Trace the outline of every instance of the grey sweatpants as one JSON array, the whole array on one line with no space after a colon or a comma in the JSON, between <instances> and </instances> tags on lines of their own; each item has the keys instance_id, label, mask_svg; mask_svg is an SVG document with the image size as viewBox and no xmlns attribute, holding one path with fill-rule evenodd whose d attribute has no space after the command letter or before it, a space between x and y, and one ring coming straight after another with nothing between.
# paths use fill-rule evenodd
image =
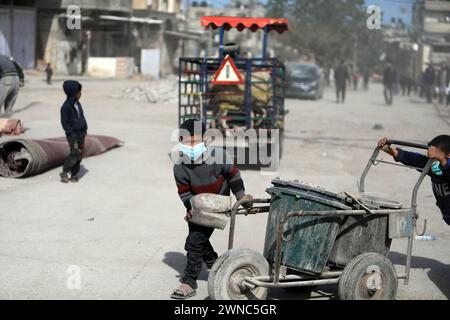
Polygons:
<instances>
[{"instance_id":1,"label":"grey sweatpants","mask_svg":"<svg viewBox=\"0 0 450 320\"><path fill-rule=\"evenodd\" d=\"M19 91L20 87L20 81L19 77L15 76L8 76L0 79L0 114L2 114L3 106L7 116L12 113L14 105L18 96Z\"/></svg>"}]
</instances>

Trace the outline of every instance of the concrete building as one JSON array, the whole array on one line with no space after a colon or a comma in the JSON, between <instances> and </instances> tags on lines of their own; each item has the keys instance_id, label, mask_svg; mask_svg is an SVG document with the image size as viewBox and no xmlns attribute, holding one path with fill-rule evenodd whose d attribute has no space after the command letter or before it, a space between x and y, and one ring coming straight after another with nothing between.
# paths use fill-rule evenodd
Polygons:
<instances>
[{"instance_id":1,"label":"concrete building","mask_svg":"<svg viewBox=\"0 0 450 320\"><path fill-rule=\"evenodd\" d=\"M401 22L393 23L383 26L383 34L385 50L385 60L388 60L393 63L399 78L405 77L414 79L418 79L422 71L421 66L418 59L417 59L419 51L419 45L414 40L413 31L412 27Z\"/></svg>"},{"instance_id":2,"label":"concrete building","mask_svg":"<svg viewBox=\"0 0 450 320\"><path fill-rule=\"evenodd\" d=\"M49 62L57 74L70 75L87 74L112 77L127 77L142 71L142 65L150 58L153 70L151 74L156 76L174 73L175 54L179 48L180 37L177 32L179 21L182 20L181 12L182 0L162 0L158 1L140 0L115 0L111 1L95 0L0 0L0 53L13 56L27 69L37 68L42 70ZM142 54L146 55L146 61L142 60ZM154 65L155 58L158 62L159 67Z\"/></svg>"},{"instance_id":3,"label":"concrete building","mask_svg":"<svg viewBox=\"0 0 450 320\"><path fill-rule=\"evenodd\" d=\"M161 22L158 29L140 28L136 43L135 58L142 65L142 59L150 61L157 59L160 63L160 74L164 76L176 73L177 67L177 58L180 54L182 38L189 36L180 31L183 27L185 19L182 8L183 0L133 0L133 16L141 18L146 18Z\"/></svg>"},{"instance_id":4,"label":"concrete building","mask_svg":"<svg viewBox=\"0 0 450 320\"><path fill-rule=\"evenodd\" d=\"M420 42L420 60L422 65L422 69L426 68L426 64L431 63L438 64L450 64L450 1L423 0L414 2L414 16L413 21L419 42Z\"/></svg>"},{"instance_id":5,"label":"concrete building","mask_svg":"<svg viewBox=\"0 0 450 320\"><path fill-rule=\"evenodd\" d=\"M0 0L0 54L12 56L26 69L35 68L36 54L35 50L36 46L37 3L37 1L31 0Z\"/></svg>"},{"instance_id":6,"label":"concrete building","mask_svg":"<svg viewBox=\"0 0 450 320\"><path fill-rule=\"evenodd\" d=\"M133 0L133 5L134 9L139 10L145 10L147 9L151 11L158 12L174 13L177 14L181 12L182 6L182 0Z\"/></svg>"},{"instance_id":7,"label":"concrete building","mask_svg":"<svg viewBox=\"0 0 450 320\"><path fill-rule=\"evenodd\" d=\"M107 58L124 57L130 57L132 52L129 44L132 36L130 19L132 15L132 0L103 1L99 0L94 1L80 0L42 0L37 3L38 22L37 27L37 42L36 55L38 66L42 66L50 62L57 73L73 75L87 73L89 66L90 57L103 57ZM79 25L72 25L79 22Z\"/></svg>"}]
</instances>

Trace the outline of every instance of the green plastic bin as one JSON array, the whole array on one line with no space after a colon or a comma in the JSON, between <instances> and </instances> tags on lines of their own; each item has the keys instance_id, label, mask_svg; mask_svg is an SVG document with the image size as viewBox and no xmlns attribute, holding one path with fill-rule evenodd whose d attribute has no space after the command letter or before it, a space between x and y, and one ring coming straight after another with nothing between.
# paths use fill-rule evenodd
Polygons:
<instances>
[{"instance_id":1,"label":"green plastic bin","mask_svg":"<svg viewBox=\"0 0 450 320\"><path fill-rule=\"evenodd\" d=\"M286 224L283 235L291 241L283 241L282 248L282 265L290 269L306 273L321 274L326 265L332 249L340 226L342 222L343 217L293 217ZM271 263L275 263L277 230L280 222L290 211L352 210L344 204L344 197L318 188L296 182L288 182L276 180L271 183L275 186L266 190L271 196L271 206L267 224L264 251L265 258Z\"/></svg>"}]
</instances>

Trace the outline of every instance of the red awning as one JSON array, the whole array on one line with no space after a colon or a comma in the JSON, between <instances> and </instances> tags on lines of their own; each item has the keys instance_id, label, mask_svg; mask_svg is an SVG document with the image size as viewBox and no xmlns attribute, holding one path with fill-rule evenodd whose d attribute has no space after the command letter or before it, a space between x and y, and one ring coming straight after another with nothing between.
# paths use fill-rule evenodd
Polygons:
<instances>
[{"instance_id":1,"label":"red awning","mask_svg":"<svg viewBox=\"0 0 450 320\"><path fill-rule=\"evenodd\" d=\"M276 31L281 34L289 30L288 23L288 19L266 18L254 18L234 17L212 16L206 16L201 18L201 24L207 29L211 28L211 29L215 30L219 28L224 27L227 31L233 28L235 28L240 31L242 31L245 29L250 29L253 33L268 26L268 31Z\"/></svg>"}]
</instances>

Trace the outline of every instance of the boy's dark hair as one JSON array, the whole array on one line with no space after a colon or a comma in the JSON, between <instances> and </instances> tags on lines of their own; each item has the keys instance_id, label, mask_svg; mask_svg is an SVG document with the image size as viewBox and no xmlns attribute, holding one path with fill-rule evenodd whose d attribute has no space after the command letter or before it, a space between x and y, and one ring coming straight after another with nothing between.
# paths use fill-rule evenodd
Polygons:
<instances>
[{"instance_id":1,"label":"boy's dark hair","mask_svg":"<svg viewBox=\"0 0 450 320\"><path fill-rule=\"evenodd\" d=\"M191 136L198 135L199 135L203 136L206 132L206 126L203 122L198 119L190 119L186 121L181 125L180 129L188 131ZM198 130L201 129L201 132Z\"/></svg>"},{"instance_id":2,"label":"boy's dark hair","mask_svg":"<svg viewBox=\"0 0 450 320\"><path fill-rule=\"evenodd\" d=\"M447 154L450 154L450 136L448 135L440 135L432 140L429 144L430 147L433 146L438 148L442 150Z\"/></svg>"}]
</instances>

